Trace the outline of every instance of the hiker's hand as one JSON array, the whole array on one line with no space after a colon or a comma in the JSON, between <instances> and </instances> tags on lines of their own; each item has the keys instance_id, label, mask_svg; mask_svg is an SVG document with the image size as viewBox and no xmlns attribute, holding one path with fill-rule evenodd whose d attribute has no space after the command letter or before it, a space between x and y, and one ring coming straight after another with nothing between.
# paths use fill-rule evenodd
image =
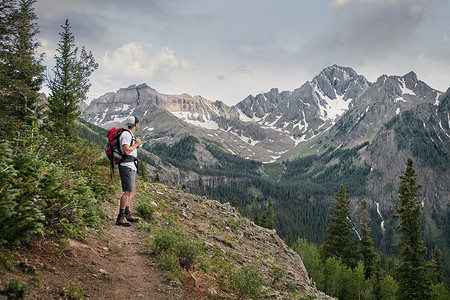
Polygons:
<instances>
[{"instance_id":1,"label":"hiker's hand","mask_svg":"<svg viewBox=\"0 0 450 300\"><path fill-rule=\"evenodd\" d=\"M141 139L137 138L136 141L136 146L137 144L136 148L139 148L142 143Z\"/></svg>"}]
</instances>

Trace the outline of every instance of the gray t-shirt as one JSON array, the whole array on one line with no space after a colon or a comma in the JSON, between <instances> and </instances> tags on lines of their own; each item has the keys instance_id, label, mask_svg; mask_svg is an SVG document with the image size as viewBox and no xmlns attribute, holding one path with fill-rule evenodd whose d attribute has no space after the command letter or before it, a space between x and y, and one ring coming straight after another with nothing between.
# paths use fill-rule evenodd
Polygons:
<instances>
[{"instance_id":1,"label":"gray t-shirt","mask_svg":"<svg viewBox=\"0 0 450 300\"><path fill-rule=\"evenodd\" d=\"M123 145L126 145L133 146L136 140L134 134L129 131L124 131L121 135L119 140L120 142L122 153L124 153L123 150ZM135 171L137 171L137 169L134 162L124 162L119 165L128 167ZM133 157L137 158L137 148L127 155L135 156Z\"/></svg>"}]
</instances>

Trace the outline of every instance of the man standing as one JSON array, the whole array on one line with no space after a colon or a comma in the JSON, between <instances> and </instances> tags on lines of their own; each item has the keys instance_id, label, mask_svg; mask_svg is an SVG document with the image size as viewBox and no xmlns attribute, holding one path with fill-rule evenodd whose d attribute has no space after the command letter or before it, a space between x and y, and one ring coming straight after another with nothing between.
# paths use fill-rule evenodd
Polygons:
<instances>
[{"instance_id":1,"label":"man standing","mask_svg":"<svg viewBox=\"0 0 450 300\"><path fill-rule=\"evenodd\" d=\"M140 139L135 137L134 133L139 126L139 121L137 117L133 116L128 118L127 123L128 130L124 130L121 135L119 140L123 157L122 161L119 165L119 171L123 192L123 194L120 200L120 207L119 214L115 224L128 227L132 224L129 222L137 222L139 219L135 217L131 214L130 209L132 194L135 184L137 172L137 150L142 143Z\"/></svg>"}]
</instances>

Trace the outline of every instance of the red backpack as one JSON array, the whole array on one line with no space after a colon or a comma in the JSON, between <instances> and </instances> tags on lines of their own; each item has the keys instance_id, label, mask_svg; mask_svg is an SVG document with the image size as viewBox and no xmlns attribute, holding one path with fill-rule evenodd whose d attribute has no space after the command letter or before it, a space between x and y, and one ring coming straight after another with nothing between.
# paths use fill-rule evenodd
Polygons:
<instances>
[{"instance_id":1,"label":"red backpack","mask_svg":"<svg viewBox=\"0 0 450 300\"><path fill-rule=\"evenodd\" d=\"M123 132L127 131L131 133L129 130L122 128L116 127L114 127L109 130L107 134L108 140L105 150L106 155L110 161L111 163L111 169L113 174L114 172L114 168L115 164L119 164L123 162L124 156L122 153L120 145L120 137Z\"/></svg>"}]
</instances>

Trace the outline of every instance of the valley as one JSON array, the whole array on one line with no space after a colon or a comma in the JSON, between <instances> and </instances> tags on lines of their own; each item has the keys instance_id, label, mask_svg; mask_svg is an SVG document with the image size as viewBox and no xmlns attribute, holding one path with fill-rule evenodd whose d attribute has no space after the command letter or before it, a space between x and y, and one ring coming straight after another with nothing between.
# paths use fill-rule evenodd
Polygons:
<instances>
[{"instance_id":1,"label":"valley","mask_svg":"<svg viewBox=\"0 0 450 300\"><path fill-rule=\"evenodd\" d=\"M373 237L377 250L393 256L395 237L392 227L395 223L389 217L397 200L398 176L402 174L407 157L413 158L422 188L420 192L424 204L424 239L429 250L437 245L442 251L448 273L450 266L450 231L449 154L450 150L449 91L445 93L437 91L418 79L415 73L411 72L403 76L380 76L376 82L370 82L350 68L333 65L324 69L312 79L293 91L280 91L275 88L266 93L248 97L231 107L219 101L211 101L199 96L161 94L147 85L131 86L93 100L84 112L82 118L88 122L104 128L121 125L129 115L136 115L142 120L138 134L144 141L147 175L151 181L156 175L166 184L185 186L189 191L226 202L235 194L242 214L251 217L256 203L260 211L264 210L269 197L273 199L277 222L277 230L283 238L290 229L294 238L303 237L320 245L327 222L328 207L340 184L344 185L351 200L354 218L362 198L368 202Z\"/></svg>"}]
</instances>

